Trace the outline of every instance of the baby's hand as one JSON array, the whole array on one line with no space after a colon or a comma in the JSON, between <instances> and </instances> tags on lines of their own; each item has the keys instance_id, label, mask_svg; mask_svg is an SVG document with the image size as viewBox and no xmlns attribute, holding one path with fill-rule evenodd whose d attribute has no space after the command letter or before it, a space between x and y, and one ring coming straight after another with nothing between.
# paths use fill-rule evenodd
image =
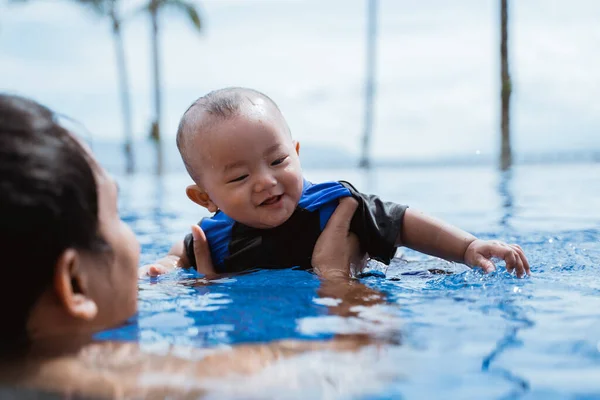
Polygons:
<instances>
[{"instance_id":1,"label":"baby's hand","mask_svg":"<svg viewBox=\"0 0 600 400\"><path fill-rule=\"evenodd\" d=\"M158 264L148 264L150 265L145 265L139 268L138 273L138 277L141 278L148 276L153 277L155 277L169 272L173 269L170 269L162 265Z\"/></svg>"},{"instance_id":2,"label":"baby's hand","mask_svg":"<svg viewBox=\"0 0 600 400\"><path fill-rule=\"evenodd\" d=\"M167 256L151 264L145 265L139 268L137 277L142 278L148 276L154 277L163 274L170 273L179 267L186 268L190 267L188 258L184 249L184 243L182 241L174 244ZM196 263L196 268L197 272L209 277L217 276L213 268L210 250L206 236L201 228L197 225L193 225L191 229L194 240L193 247Z\"/></svg>"},{"instance_id":3,"label":"baby's hand","mask_svg":"<svg viewBox=\"0 0 600 400\"><path fill-rule=\"evenodd\" d=\"M494 263L490 259L496 257L505 261L507 270L510 273L516 270L516 275L520 278L526 274L530 276L530 267L526 257L521 247L516 244L508 244L498 241L489 241L476 239L468 246L464 256L465 264L472 267L481 267L487 273L496 270Z\"/></svg>"},{"instance_id":4,"label":"baby's hand","mask_svg":"<svg viewBox=\"0 0 600 400\"><path fill-rule=\"evenodd\" d=\"M179 257L172 255L167 255L167 256L151 264L144 265L138 269L138 277L141 278L149 276L154 277L171 272L176 268L179 258Z\"/></svg>"}]
</instances>

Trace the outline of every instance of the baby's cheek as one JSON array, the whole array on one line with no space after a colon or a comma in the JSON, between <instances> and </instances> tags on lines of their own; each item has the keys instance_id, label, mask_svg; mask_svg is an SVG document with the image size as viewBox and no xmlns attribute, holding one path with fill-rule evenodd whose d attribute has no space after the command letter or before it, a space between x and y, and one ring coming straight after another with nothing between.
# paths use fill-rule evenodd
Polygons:
<instances>
[{"instance_id":1,"label":"baby's cheek","mask_svg":"<svg viewBox=\"0 0 600 400\"><path fill-rule=\"evenodd\" d=\"M302 175L299 175L296 180L296 191L298 199L299 200L301 196L303 189L304 185L304 181Z\"/></svg>"},{"instance_id":2,"label":"baby's cheek","mask_svg":"<svg viewBox=\"0 0 600 400\"><path fill-rule=\"evenodd\" d=\"M286 165L285 170L286 174L292 175L297 178L301 178L302 174L301 167L299 162L290 162L290 163Z\"/></svg>"},{"instance_id":3,"label":"baby's cheek","mask_svg":"<svg viewBox=\"0 0 600 400\"><path fill-rule=\"evenodd\" d=\"M252 195L250 192L246 191L236 191L226 198L225 200L229 205L230 208L234 207L237 208L250 201Z\"/></svg>"}]
</instances>

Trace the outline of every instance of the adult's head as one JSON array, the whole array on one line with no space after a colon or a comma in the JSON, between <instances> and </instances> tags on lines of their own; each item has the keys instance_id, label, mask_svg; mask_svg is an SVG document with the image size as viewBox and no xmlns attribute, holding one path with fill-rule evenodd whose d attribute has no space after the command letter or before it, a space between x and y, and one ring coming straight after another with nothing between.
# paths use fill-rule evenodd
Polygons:
<instances>
[{"instance_id":1,"label":"adult's head","mask_svg":"<svg viewBox=\"0 0 600 400\"><path fill-rule=\"evenodd\" d=\"M139 247L132 232L119 218L117 210L117 192L115 183L96 162L84 145L58 123L52 111L34 101L20 97L0 94L0 248L4 265L2 277L6 288L0 292L3 326L0 332L0 351L5 355L26 350L30 345L70 335L90 335L99 330L115 325L131 316L136 310Z\"/></svg>"},{"instance_id":2,"label":"adult's head","mask_svg":"<svg viewBox=\"0 0 600 400\"><path fill-rule=\"evenodd\" d=\"M195 184L188 187L187 194L191 200L213 212L220 209L236 221L258 228L271 228L281 225L292 215L299 201L303 188L302 172L298 156L299 144L292 140L288 126L277 105L267 96L255 90L243 88L227 88L212 92L198 99L186 112L182 118L177 135L177 144L186 167Z\"/></svg>"}]
</instances>

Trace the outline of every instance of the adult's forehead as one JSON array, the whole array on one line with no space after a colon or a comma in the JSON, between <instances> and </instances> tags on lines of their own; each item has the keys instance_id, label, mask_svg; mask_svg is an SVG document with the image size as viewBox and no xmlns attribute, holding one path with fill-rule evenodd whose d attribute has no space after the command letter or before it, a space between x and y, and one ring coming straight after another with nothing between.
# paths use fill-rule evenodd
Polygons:
<instances>
[{"instance_id":1,"label":"adult's forehead","mask_svg":"<svg viewBox=\"0 0 600 400\"><path fill-rule=\"evenodd\" d=\"M72 138L80 147L82 151L85 158L93 172L98 184L111 179L108 175L106 171L100 164L96 158L91 148L85 140L71 131L67 131Z\"/></svg>"}]
</instances>

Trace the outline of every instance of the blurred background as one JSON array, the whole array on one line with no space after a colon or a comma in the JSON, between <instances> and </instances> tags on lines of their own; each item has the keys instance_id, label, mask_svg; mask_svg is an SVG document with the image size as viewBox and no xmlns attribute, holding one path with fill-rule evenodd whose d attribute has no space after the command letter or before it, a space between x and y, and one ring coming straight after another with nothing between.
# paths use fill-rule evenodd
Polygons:
<instances>
[{"instance_id":1,"label":"blurred background","mask_svg":"<svg viewBox=\"0 0 600 400\"><path fill-rule=\"evenodd\" d=\"M278 103L289 123L295 138L301 142L304 167L357 167L363 154L365 133L369 138L366 154L371 165L417 165L488 164L500 167L501 133L501 0L420 1L372 0L4 0L0 6L0 90L29 96L76 120L68 122L89 140L103 163L114 172L126 171L127 163L123 146L129 138L134 160L129 165L131 170L147 172L157 170L155 140L159 134L164 148L164 172L183 170L174 142L179 117L194 100L209 91L227 86L248 86L264 92ZM524 0L507 2L507 59L510 70L510 141L514 163L577 161L596 162L600 160L600 29L598 25L600 3L594 0Z\"/></svg>"}]
</instances>

